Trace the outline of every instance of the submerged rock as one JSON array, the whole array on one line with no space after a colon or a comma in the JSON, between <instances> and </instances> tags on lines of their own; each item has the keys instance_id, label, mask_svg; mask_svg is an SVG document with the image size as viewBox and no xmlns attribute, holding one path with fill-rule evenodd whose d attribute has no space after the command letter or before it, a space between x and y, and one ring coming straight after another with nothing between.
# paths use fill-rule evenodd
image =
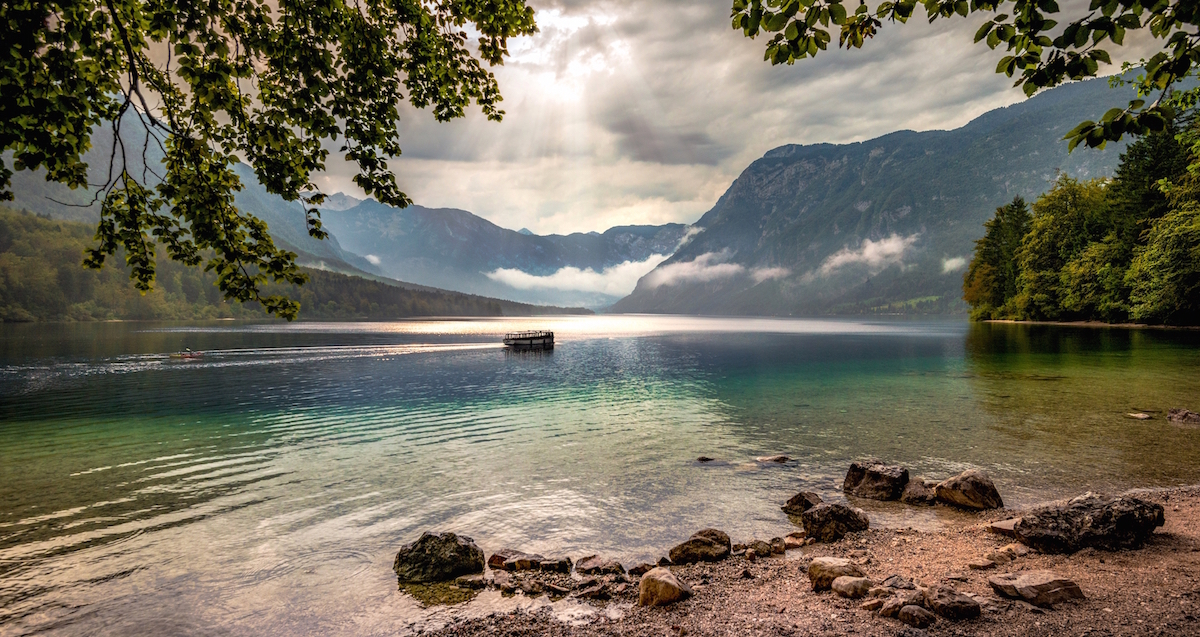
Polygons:
<instances>
[{"instance_id":1,"label":"submerged rock","mask_svg":"<svg viewBox=\"0 0 1200 637\"><path fill-rule=\"evenodd\" d=\"M1020 599L1037 606L1048 607L1054 604L1074 599L1084 599L1084 595L1078 585L1071 580L1047 570L1038 570L997 575L989 578L989 584L999 594L1011 598Z\"/></svg>"},{"instance_id":2,"label":"submerged rock","mask_svg":"<svg viewBox=\"0 0 1200 637\"><path fill-rule=\"evenodd\" d=\"M503 570L514 571L539 570L542 562L545 558L537 554L520 554L511 557L504 561L502 566Z\"/></svg>"},{"instance_id":3,"label":"submerged rock","mask_svg":"<svg viewBox=\"0 0 1200 637\"><path fill-rule=\"evenodd\" d=\"M790 515L800 515L809 509L822 503L822 499L815 493L806 491L802 491L788 500L781 508L786 513Z\"/></svg>"},{"instance_id":4,"label":"submerged rock","mask_svg":"<svg viewBox=\"0 0 1200 637\"><path fill-rule=\"evenodd\" d=\"M540 570L544 572L549 572L569 574L573 565L572 560L568 557L563 557L559 558L543 558L540 563Z\"/></svg>"},{"instance_id":5,"label":"submerged rock","mask_svg":"<svg viewBox=\"0 0 1200 637\"><path fill-rule=\"evenodd\" d=\"M844 576L861 578L866 576L861 570L848 559L832 557L818 557L813 559L808 568L808 576L814 591L830 590L834 580Z\"/></svg>"},{"instance_id":6,"label":"submerged rock","mask_svg":"<svg viewBox=\"0 0 1200 637\"><path fill-rule=\"evenodd\" d=\"M901 494L900 499L902 503L913 505L931 506L937 503L936 490L937 482L920 478L909 480Z\"/></svg>"},{"instance_id":7,"label":"submerged rock","mask_svg":"<svg viewBox=\"0 0 1200 637\"><path fill-rule=\"evenodd\" d=\"M1112 550L1140 548L1156 528L1164 524L1164 510L1161 505L1130 496L1111 497L1089 492L1073 499L1041 507L1023 516L1014 526L1014 534L1024 544L1048 553L1072 553L1087 547Z\"/></svg>"},{"instance_id":8,"label":"submerged rock","mask_svg":"<svg viewBox=\"0 0 1200 637\"><path fill-rule=\"evenodd\" d=\"M643 606L665 606L687 598L692 595L692 590L685 584L679 581L671 571L663 567L657 567L644 574L639 585L639 596L638 605Z\"/></svg>"},{"instance_id":9,"label":"submerged rock","mask_svg":"<svg viewBox=\"0 0 1200 637\"><path fill-rule=\"evenodd\" d=\"M908 470L901 466L889 465L877 460L867 460L852 463L845 477L843 487L844 491L857 497L887 501L899 499L909 480Z\"/></svg>"},{"instance_id":10,"label":"submerged rock","mask_svg":"<svg viewBox=\"0 0 1200 637\"><path fill-rule=\"evenodd\" d=\"M800 516L808 538L821 542L834 542L842 538L848 533L867 530L869 526L869 519L864 512L859 509L853 509L844 505L827 503L818 505L806 511Z\"/></svg>"},{"instance_id":11,"label":"submerged rock","mask_svg":"<svg viewBox=\"0 0 1200 637\"><path fill-rule=\"evenodd\" d=\"M790 459L788 456L780 454L780 455L763 456L755 458L757 462L766 463L787 463Z\"/></svg>"},{"instance_id":12,"label":"submerged rock","mask_svg":"<svg viewBox=\"0 0 1200 637\"><path fill-rule=\"evenodd\" d=\"M523 554L523 552L515 549L507 548L503 548L491 555L487 560L487 566L494 570L500 570L504 569L504 563L509 559Z\"/></svg>"},{"instance_id":13,"label":"submerged rock","mask_svg":"<svg viewBox=\"0 0 1200 637\"><path fill-rule=\"evenodd\" d=\"M732 546L729 536L723 532L715 529L705 529L696 533L686 541L672 548L669 553L670 563L675 564L689 564L699 562L717 562L730 556Z\"/></svg>"},{"instance_id":14,"label":"submerged rock","mask_svg":"<svg viewBox=\"0 0 1200 637\"><path fill-rule=\"evenodd\" d=\"M471 538L450 533L434 534L426 532L414 543L403 546L399 551L394 562L394 570L402 583L428 583L450 581L460 576L484 572L484 554Z\"/></svg>"},{"instance_id":15,"label":"submerged rock","mask_svg":"<svg viewBox=\"0 0 1200 637\"><path fill-rule=\"evenodd\" d=\"M963 508L978 510L1000 508L1004 506L1001 496L987 473L981 470L971 469L943 481L936 486L936 495L939 501Z\"/></svg>"},{"instance_id":16,"label":"submerged rock","mask_svg":"<svg viewBox=\"0 0 1200 637\"><path fill-rule=\"evenodd\" d=\"M1177 424L1200 425L1200 414L1186 409L1175 409L1173 408L1168 410L1168 421Z\"/></svg>"},{"instance_id":17,"label":"submerged rock","mask_svg":"<svg viewBox=\"0 0 1200 637\"><path fill-rule=\"evenodd\" d=\"M624 574L625 570L623 566L620 562L594 555L581 559L576 565L576 570L582 574Z\"/></svg>"}]
</instances>

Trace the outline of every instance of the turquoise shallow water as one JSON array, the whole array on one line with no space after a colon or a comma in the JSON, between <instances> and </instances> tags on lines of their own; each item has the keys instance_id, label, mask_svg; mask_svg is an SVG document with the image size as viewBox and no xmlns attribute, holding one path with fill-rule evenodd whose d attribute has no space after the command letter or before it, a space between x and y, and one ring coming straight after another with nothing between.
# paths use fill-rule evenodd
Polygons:
<instances>
[{"instance_id":1,"label":"turquoise shallow water","mask_svg":"<svg viewBox=\"0 0 1200 637\"><path fill-rule=\"evenodd\" d=\"M427 529L466 532L488 552L507 546L576 557L597 551L630 562L654 558L698 528L717 525L737 539L780 535L792 525L778 506L798 490L815 490L834 500L847 463L868 453L906 464L917 474L937 478L973 465L988 469L1011 506L1082 492L1200 482L1200 430L1178 428L1163 419L1167 407L1200 408L1200 333L968 324L961 322L839 321L602 316L539 319L277 324L112 324L0 326L0 634L177 635L393 634L428 615L396 590L390 567L396 548ZM945 523L946 511L860 501L877 525L930 527ZM497 346L500 333L525 328L554 329L560 345L550 354L511 354ZM186 346L207 354L195 362L168 358ZM794 460L782 465L759 463L754 458L781 452ZM1131 410L1153 411L1153 421L1125 419Z\"/></svg>"}]
</instances>

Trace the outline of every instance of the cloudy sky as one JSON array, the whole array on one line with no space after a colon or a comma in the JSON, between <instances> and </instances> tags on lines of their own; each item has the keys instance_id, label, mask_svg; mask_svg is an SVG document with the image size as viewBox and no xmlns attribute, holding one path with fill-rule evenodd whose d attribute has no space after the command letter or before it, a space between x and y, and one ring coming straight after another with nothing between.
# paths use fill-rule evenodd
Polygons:
<instances>
[{"instance_id":1,"label":"cloudy sky","mask_svg":"<svg viewBox=\"0 0 1200 637\"><path fill-rule=\"evenodd\" d=\"M392 164L405 191L421 206L463 208L513 230L526 227L540 234L598 230L621 224L691 223L710 208L738 174L766 151L781 144L860 141L901 129L924 130L957 128L982 113L1024 98L1008 78L992 72L1001 53L971 42L983 16L929 23L917 16L906 25L885 24L881 34L861 51L832 50L792 66L772 66L762 61L763 38L751 41L729 27L730 0L532 0L541 33L509 43L512 58L496 70L507 115L502 123L488 122L476 109L462 120L439 125L426 113L407 108L401 130L404 155ZM356 194L345 170L333 169L321 186ZM1138 58L1136 45L1122 57Z\"/></svg>"}]
</instances>

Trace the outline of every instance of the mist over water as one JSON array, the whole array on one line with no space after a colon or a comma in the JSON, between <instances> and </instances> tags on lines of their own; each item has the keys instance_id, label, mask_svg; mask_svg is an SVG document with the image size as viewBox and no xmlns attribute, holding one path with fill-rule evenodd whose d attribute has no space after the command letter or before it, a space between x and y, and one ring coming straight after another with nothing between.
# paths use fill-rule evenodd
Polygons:
<instances>
[{"instance_id":1,"label":"mist over water","mask_svg":"<svg viewBox=\"0 0 1200 637\"><path fill-rule=\"evenodd\" d=\"M630 563L654 559L698 528L715 525L738 540L784 535L793 525L778 506L800 489L837 501L847 463L868 454L906 464L914 474L938 479L972 465L988 470L1011 507L1095 489L1109 491L1200 482L1200 430L1173 427L1164 418L1167 407L1200 408L1200 335L1195 333L930 322L599 316L378 323L263 323L0 325L0 635L394 634L433 615L397 591L391 565L396 549L428 529L470 535L487 553L510 546L547 554L607 554ZM930 527L946 523L947 510L858 501L876 525ZM550 353L515 354L499 347L500 334L521 329L553 329L559 346ZM169 358L184 347L206 352L198 361ZM756 457L783 453L792 458L787 464L760 463ZM1134 421L1124 413L1153 410L1154 420Z\"/></svg>"}]
</instances>

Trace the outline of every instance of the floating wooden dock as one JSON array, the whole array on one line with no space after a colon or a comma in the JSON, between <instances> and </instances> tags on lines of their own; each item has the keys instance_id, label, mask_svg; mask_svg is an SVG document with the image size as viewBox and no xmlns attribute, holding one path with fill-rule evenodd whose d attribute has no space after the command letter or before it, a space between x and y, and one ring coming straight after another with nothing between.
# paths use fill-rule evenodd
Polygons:
<instances>
[{"instance_id":1,"label":"floating wooden dock","mask_svg":"<svg viewBox=\"0 0 1200 637\"><path fill-rule=\"evenodd\" d=\"M550 331L525 331L505 334L503 342L505 346L514 349L553 349L554 345L554 333Z\"/></svg>"}]
</instances>

